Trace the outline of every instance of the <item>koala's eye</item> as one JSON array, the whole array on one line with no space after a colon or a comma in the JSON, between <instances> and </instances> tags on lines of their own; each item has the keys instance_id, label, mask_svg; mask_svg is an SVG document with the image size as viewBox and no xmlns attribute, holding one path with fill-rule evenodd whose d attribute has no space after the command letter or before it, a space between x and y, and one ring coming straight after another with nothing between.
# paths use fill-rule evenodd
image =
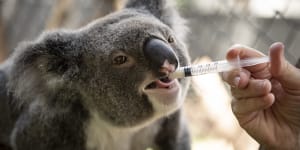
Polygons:
<instances>
[{"instance_id":1,"label":"koala's eye","mask_svg":"<svg viewBox=\"0 0 300 150\"><path fill-rule=\"evenodd\" d=\"M113 64L116 65L121 65L127 62L128 61L128 57L123 55L118 55L120 56L115 56L113 59Z\"/></svg>"},{"instance_id":2,"label":"koala's eye","mask_svg":"<svg viewBox=\"0 0 300 150\"><path fill-rule=\"evenodd\" d=\"M171 34L168 38L168 42L170 43L174 43L174 41L175 41L173 36Z\"/></svg>"},{"instance_id":3,"label":"koala's eye","mask_svg":"<svg viewBox=\"0 0 300 150\"><path fill-rule=\"evenodd\" d=\"M122 67L120 68L126 67L124 68L129 67L131 67L135 62L134 58L131 56L127 54L122 51L116 51L112 53L111 58L111 62L114 68L115 67L119 68Z\"/></svg>"}]
</instances>

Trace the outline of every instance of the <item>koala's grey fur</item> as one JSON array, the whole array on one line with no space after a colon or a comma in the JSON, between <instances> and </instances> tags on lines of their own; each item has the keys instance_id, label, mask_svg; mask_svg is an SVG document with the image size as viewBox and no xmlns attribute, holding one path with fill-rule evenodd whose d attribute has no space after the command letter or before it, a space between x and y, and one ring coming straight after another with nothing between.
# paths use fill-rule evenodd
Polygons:
<instances>
[{"instance_id":1,"label":"koala's grey fur","mask_svg":"<svg viewBox=\"0 0 300 150\"><path fill-rule=\"evenodd\" d=\"M162 100L157 95L145 94L142 88L148 81L161 76L157 68L150 67L152 62L145 57L143 50L146 41L152 38L156 38L168 44L172 49L181 66L190 63L188 53L183 43L185 34L184 22L168 0L129 0L124 9L97 20L77 30L72 31L62 30L45 33L36 41L24 43L17 47L11 57L1 66L0 77L1 90L0 101L1 114L0 123L0 146L17 150L140 150L148 148L160 150L190 150L189 136L181 114L180 107L185 96L189 81L185 79L179 79L180 89L171 106L160 104L157 99ZM114 66L111 59L118 54L129 56L130 63L123 66ZM174 37L171 43L167 43L170 36Z\"/></svg>"}]
</instances>

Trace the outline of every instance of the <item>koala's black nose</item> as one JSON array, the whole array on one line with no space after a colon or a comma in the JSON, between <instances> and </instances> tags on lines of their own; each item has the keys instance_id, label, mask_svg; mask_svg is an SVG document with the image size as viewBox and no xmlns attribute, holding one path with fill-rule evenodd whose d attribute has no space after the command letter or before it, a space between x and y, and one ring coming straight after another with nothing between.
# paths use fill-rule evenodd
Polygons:
<instances>
[{"instance_id":1,"label":"koala's black nose","mask_svg":"<svg viewBox=\"0 0 300 150\"><path fill-rule=\"evenodd\" d=\"M168 44L161 40L157 39L151 39L147 41L144 46L144 54L146 58L150 61L150 64L153 69L161 69L167 61L169 63L167 64L174 65L175 70L178 66L178 60L173 50Z\"/></svg>"}]
</instances>

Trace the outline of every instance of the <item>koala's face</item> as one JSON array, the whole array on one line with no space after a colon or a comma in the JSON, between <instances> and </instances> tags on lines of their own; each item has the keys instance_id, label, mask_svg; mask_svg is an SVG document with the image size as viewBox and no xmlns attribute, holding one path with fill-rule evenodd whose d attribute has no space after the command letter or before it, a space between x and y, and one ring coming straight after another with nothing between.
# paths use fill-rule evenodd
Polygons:
<instances>
[{"instance_id":1,"label":"koala's face","mask_svg":"<svg viewBox=\"0 0 300 150\"><path fill-rule=\"evenodd\" d=\"M105 121L112 125L119 126L130 126L139 125L157 118L168 115L176 110L182 105L187 84L186 79L169 79L167 76L179 66L187 65L189 61L186 50L181 42L177 39L175 34L171 28L152 15L140 13L138 11L126 10L121 11L94 22L76 31L66 32L56 32L44 35L41 39L24 47L20 47L18 51L15 55L15 64L12 75L13 81L17 84L11 83L12 85L17 87L16 95L25 99L34 100L27 95L43 95L51 100L50 93L60 93L64 99L72 98L73 93L80 93L81 100L90 112L96 113ZM60 91L68 91L68 93L64 93Z\"/></svg>"},{"instance_id":2,"label":"koala's face","mask_svg":"<svg viewBox=\"0 0 300 150\"><path fill-rule=\"evenodd\" d=\"M79 84L87 100L87 104L100 114L106 120L115 125L129 125L138 124L153 118L159 117L169 114L180 107L183 103L182 90L184 86L184 81L174 80L167 78L168 74L176 69L179 65L187 65L188 61L184 47L176 37L171 29L156 18L133 13L122 13L121 17L118 13L91 24L88 28L82 30L82 34L81 39L85 45L84 64L87 64L84 72L81 73L86 77Z\"/></svg>"}]
</instances>

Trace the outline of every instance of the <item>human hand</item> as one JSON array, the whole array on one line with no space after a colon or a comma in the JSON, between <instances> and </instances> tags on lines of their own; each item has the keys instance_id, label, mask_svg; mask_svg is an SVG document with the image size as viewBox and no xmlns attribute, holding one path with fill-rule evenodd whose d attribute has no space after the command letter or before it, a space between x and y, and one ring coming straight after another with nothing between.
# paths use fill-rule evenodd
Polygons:
<instances>
[{"instance_id":1,"label":"human hand","mask_svg":"<svg viewBox=\"0 0 300 150\"><path fill-rule=\"evenodd\" d=\"M282 43L274 43L270 48L270 63L266 63L244 68L244 69L227 72L222 74L223 80L227 82L231 87L231 92L234 98L232 102L232 110L242 128L244 128L248 133L251 136L267 149L281 149L279 150L287 149L291 150L300 149L300 78L300 71L284 59L284 47ZM251 48L239 45L240 46L233 46L227 54L227 59L234 59L238 56L242 59L246 58L263 56L263 54Z\"/></svg>"}]
</instances>

